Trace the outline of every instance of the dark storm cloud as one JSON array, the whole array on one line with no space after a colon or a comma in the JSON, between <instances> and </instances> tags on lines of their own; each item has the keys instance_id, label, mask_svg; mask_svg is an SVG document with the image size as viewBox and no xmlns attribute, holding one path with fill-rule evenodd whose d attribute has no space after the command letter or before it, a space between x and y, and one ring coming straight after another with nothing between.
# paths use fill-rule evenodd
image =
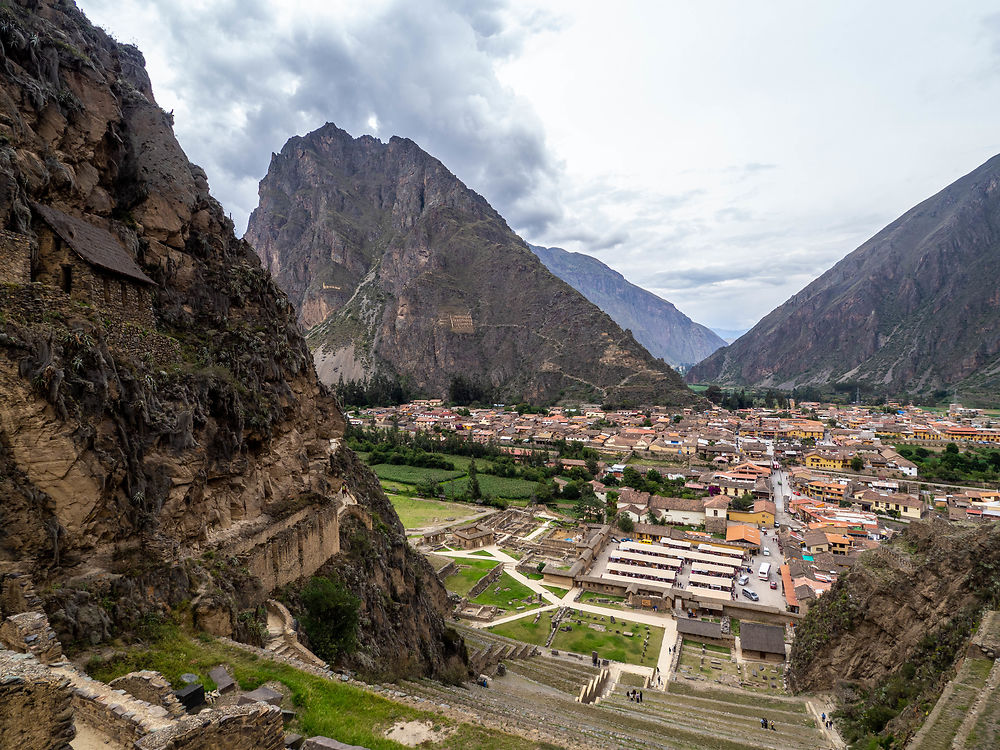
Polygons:
<instances>
[{"instance_id":1,"label":"dark storm cloud","mask_svg":"<svg viewBox=\"0 0 1000 750\"><path fill-rule=\"evenodd\" d=\"M527 37L558 22L540 11L519 18L502 0L454 2L374 2L361 13L338 13L274 3L229 0L191 7L160 1L153 6L160 21L158 48L172 74L171 91L185 106L176 116L178 134L193 160L205 165L215 190L241 224L256 203L255 183L265 175L271 152L280 150L286 140L332 121L355 136L370 131L383 140L396 135L411 138L489 200L516 228L538 233L563 216L556 188L559 172L546 147L543 127L533 109L500 83L494 72L495 61L517 53ZM85 6L111 7L110 0L95 0Z\"/></svg>"}]
</instances>

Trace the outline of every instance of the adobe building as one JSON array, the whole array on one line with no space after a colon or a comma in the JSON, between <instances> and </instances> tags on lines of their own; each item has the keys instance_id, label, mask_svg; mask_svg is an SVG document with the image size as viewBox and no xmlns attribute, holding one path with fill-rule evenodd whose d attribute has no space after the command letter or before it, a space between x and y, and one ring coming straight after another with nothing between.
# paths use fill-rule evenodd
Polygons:
<instances>
[{"instance_id":1,"label":"adobe building","mask_svg":"<svg viewBox=\"0 0 1000 750\"><path fill-rule=\"evenodd\" d=\"M59 288L73 299L88 303L97 309L119 313L128 320L144 325L153 325L152 290L155 284L140 268L120 240L108 231L84 219L72 216L52 206L32 204L35 220L32 225L38 238L37 250L33 259L29 257L31 281ZM23 243L2 236L4 255L10 250L14 251L16 267L23 265Z\"/></svg>"}]
</instances>

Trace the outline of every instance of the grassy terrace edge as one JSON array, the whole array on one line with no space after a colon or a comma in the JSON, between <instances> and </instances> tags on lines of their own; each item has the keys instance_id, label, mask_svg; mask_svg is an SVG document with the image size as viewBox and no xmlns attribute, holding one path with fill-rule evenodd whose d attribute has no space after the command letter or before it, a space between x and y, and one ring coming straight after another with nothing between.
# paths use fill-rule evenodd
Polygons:
<instances>
[{"instance_id":1,"label":"grassy terrace edge","mask_svg":"<svg viewBox=\"0 0 1000 750\"><path fill-rule=\"evenodd\" d=\"M257 656L205 634L191 635L174 626L164 626L157 638L150 643L120 648L108 657L93 656L86 666L88 674L102 681L109 681L128 672L145 669L159 671L175 687L182 687L181 674L188 672L197 674L207 689L215 686L208 676L208 670L220 664L228 665L241 688L248 691L270 681L278 681L288 686L297 716L290 728L304 736L324 735L348 744L356 744L375 750L397 750L405 746L384 737L384 732L398 721L427 720L436 726L451 729L449 736L434 746L442 749L489 748L508 750L530 747L546 750L558 750L556 745L535 742L478 725L458 722L449 717L391 701L356 685L325 679L282 663Z\"/></svg>"}]
</instances>

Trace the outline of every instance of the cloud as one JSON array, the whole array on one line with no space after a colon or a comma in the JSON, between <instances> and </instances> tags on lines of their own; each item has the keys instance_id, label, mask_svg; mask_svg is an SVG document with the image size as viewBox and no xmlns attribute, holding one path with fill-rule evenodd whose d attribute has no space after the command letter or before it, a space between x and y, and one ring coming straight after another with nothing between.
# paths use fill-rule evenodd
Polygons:
<instances>
[{"instance_id":1,"label":"cloud","mask_svg":"<svg viewBox=\"0 0 1000 750\"><path fill-rule=\"evenodd\" d=\"M177 134L191 158L206 168L215 191L241 228L257 202L256 183L265 175L271 152L278 151L290 136L303 134L331 121L355 135L376 130L383 139L393 134L411 138L494 204L513 226L538 233L563 216L557 194L560 168L550 155L541 121L530 105L500 83L493 69L497 61L517 54L529 36L559 27L559 18L541 10L518 13L504 0L467 0L463 2L387 0L364 3L363 9L348 2L326 3L296 0L282 4L240 0L200 3L83 0L83 9L119 35L132 33L153 65L156 94L167 108L174 108Z\"/></svg>"}]
</instances>

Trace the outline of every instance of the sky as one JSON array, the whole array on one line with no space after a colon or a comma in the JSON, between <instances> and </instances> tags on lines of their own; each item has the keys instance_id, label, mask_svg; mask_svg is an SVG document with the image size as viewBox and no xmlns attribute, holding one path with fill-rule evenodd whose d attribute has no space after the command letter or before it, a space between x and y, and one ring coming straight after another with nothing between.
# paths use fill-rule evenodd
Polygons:
<instances>
[{"instance_id":1,"label":"sky","mask_svg":"<svg viewBox=\"0 0 1000 750\"><path fill-rule=\"evenodd\" d=\"M366 0L77 0L89 17L119 40L142 49L158 103L174 113L175 131L190 159L206 168L213 192L243 232L271 156L289 139L332 121L355 136L410 137L491 203L526 241L591 254L638 284L669 300L696 321L717 328L746 329L898 216L1000 151L1000 8L991 1L861 0L717 0L713 2L552 0Z\"/></svg>"}]
</instances>

